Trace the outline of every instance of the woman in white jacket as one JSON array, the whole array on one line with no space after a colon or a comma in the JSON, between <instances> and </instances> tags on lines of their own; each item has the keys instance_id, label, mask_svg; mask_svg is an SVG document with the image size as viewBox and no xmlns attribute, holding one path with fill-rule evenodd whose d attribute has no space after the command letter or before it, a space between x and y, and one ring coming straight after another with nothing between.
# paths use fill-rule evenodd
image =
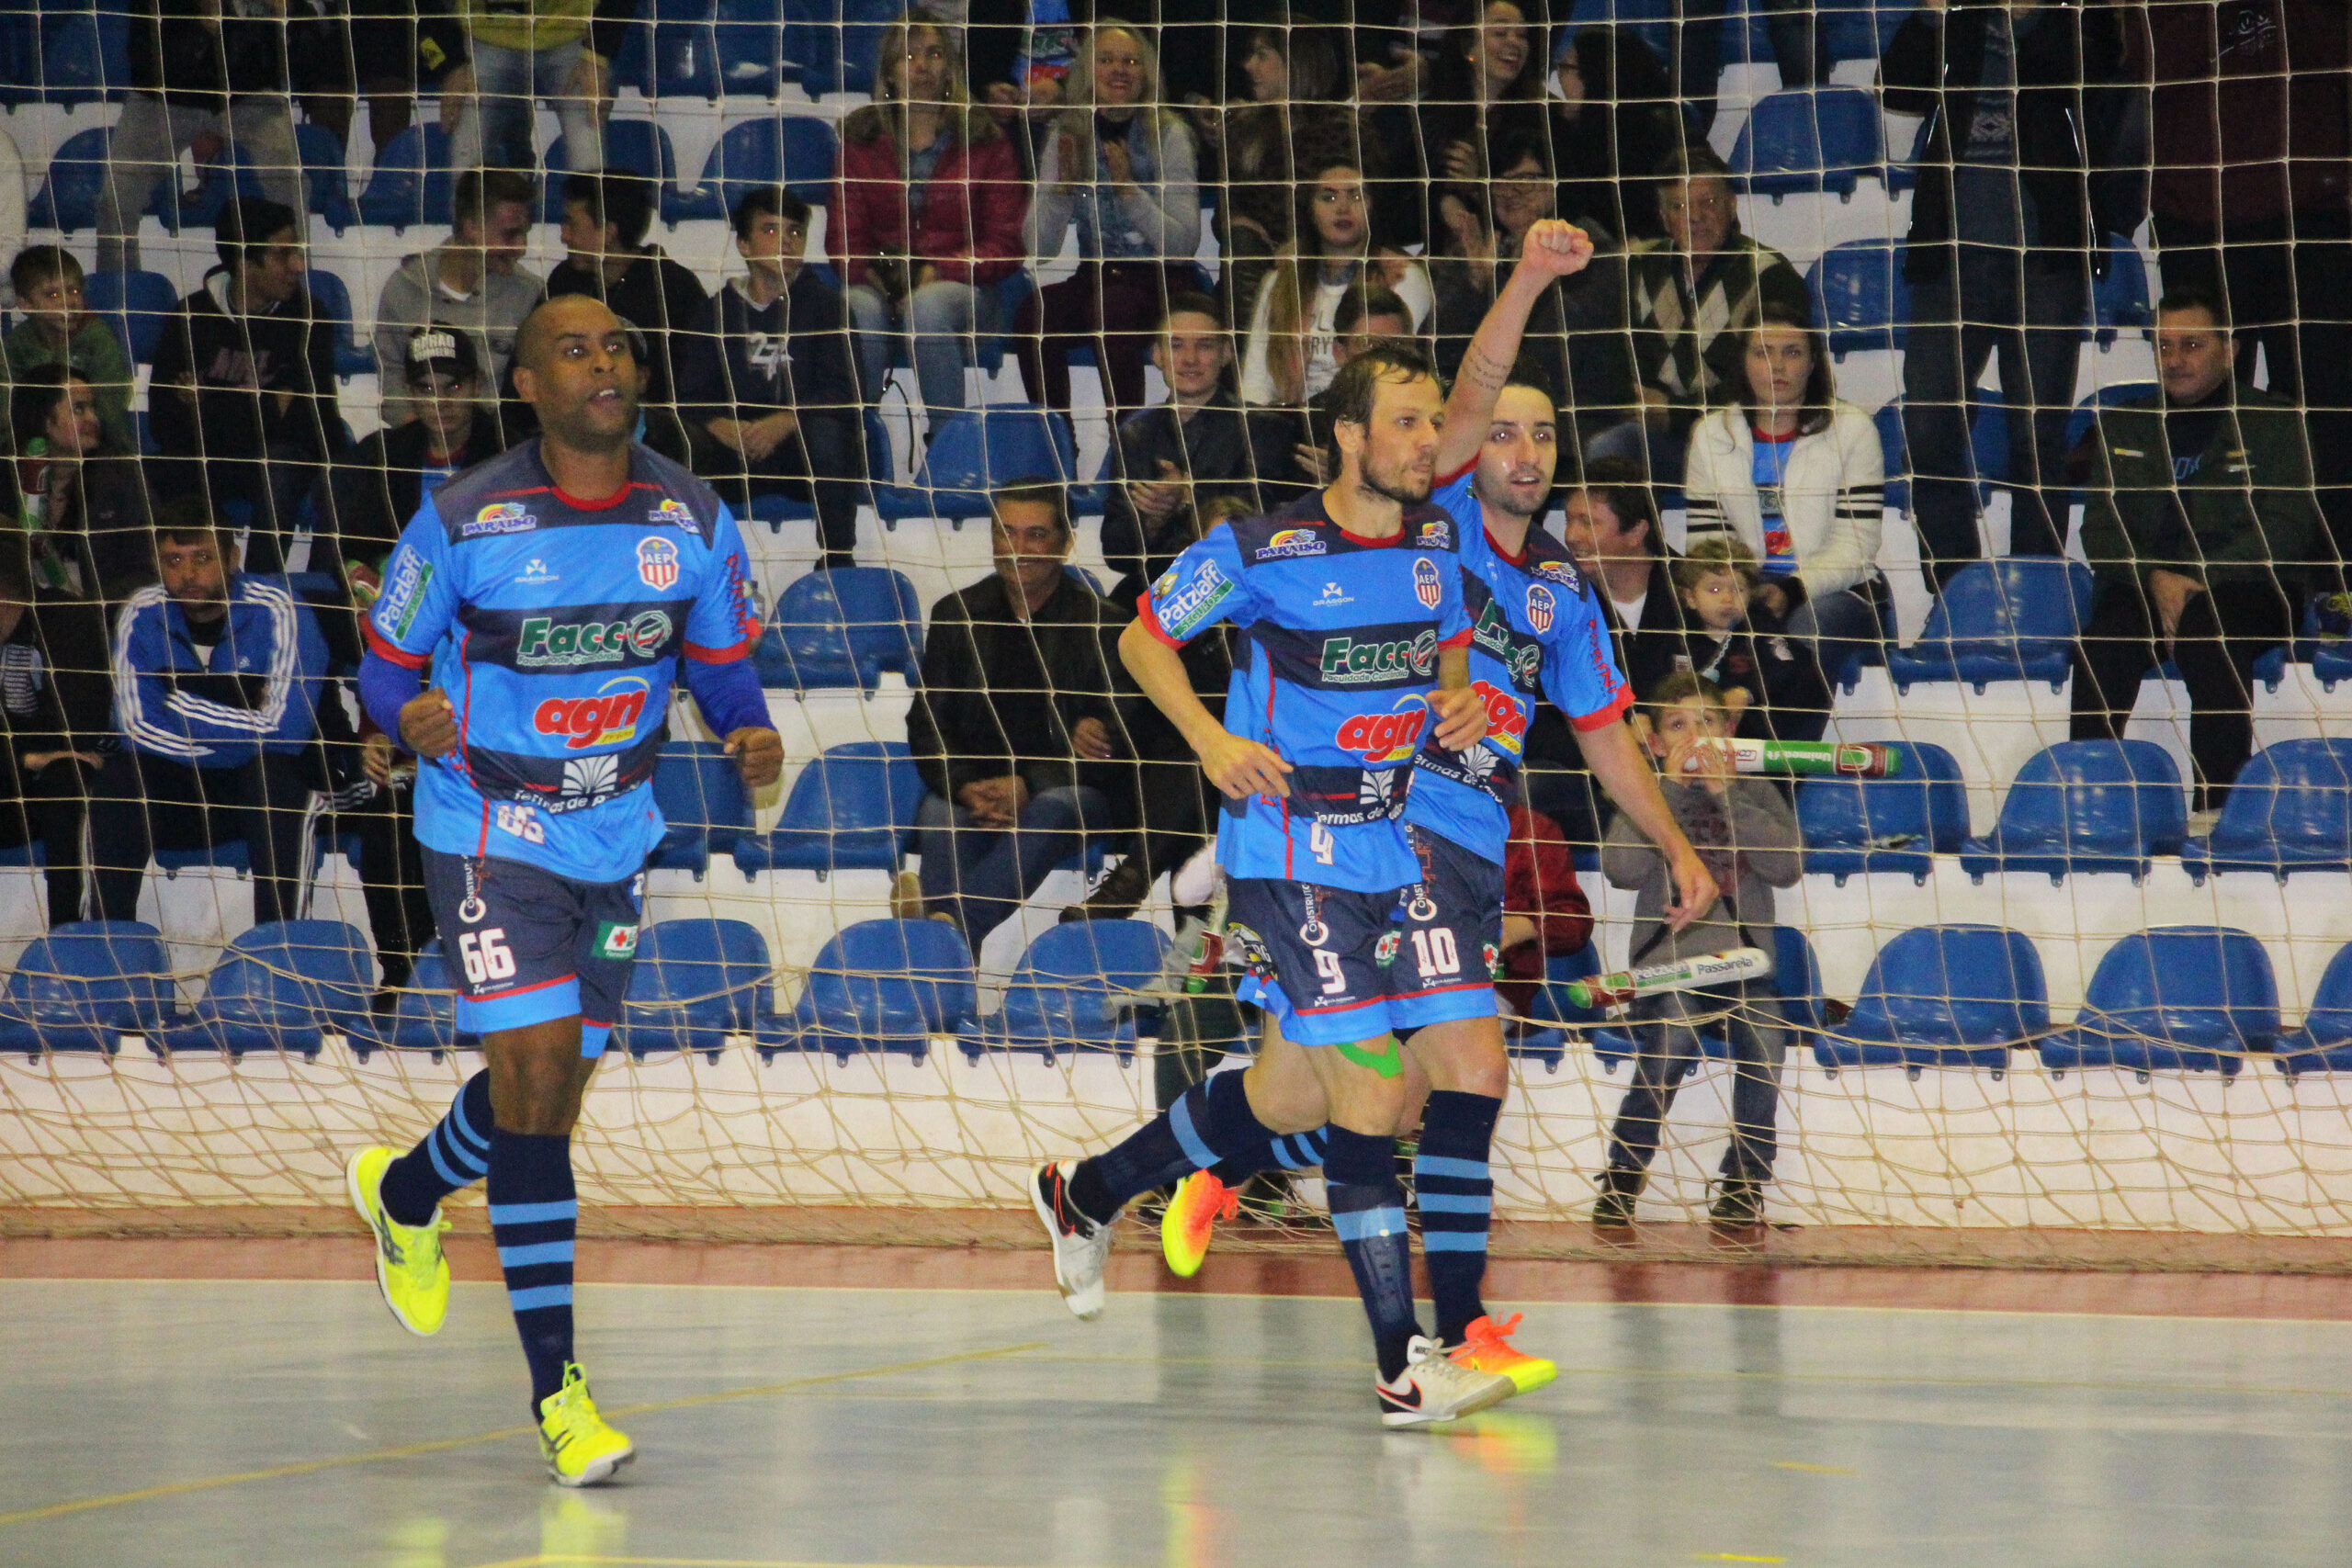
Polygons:
<instances>
[{"instance_id":1,"label":"woman in white jacket","mask_svg":"<svg viewBox=\"0 0 2352 1568\"><path fill-rule=\"evenodd\" d=\"M1821 669L1835 681L1849 655L1883 642L1889 590L1875 563L1881 538L1884 473L1880 439L1869 415L1835 397L1826 344L1807 321L1769 305L1746 337L1746 398L1711 410L1692 430L1685 479L1689 544L1717 533L1743 541L1763 566L1752 604L1795 636L1815 638Z\"/></svg>"}]
</instances>

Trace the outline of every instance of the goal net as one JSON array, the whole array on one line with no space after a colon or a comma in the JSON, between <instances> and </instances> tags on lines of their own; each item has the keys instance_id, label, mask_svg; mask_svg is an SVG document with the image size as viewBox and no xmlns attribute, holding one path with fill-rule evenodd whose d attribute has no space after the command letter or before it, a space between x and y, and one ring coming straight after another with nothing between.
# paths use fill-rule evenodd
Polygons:
<instances>
[{"instance_id":1,"label":"goal net","mask_svg":"<svg viewBox=\"0 0 2352 1568\"><path fill-rule=\"evenodd\" d=\"M594 1229L663 1237L1020 1240L1026 1174L1122 1137L1201 1072L1241 1066L1255 1018L1220 1006L1230 974L1186 975L1201 922L1170 877L1215 831L1195 769L1130 685L1113 646L1140 592L1203 529L1313 492L1338 469L1324 388L1368 342L1407 336L1450 375L1541 219L1587 226L1594 265L1541 296L1524 350L1559 400L1558 490L1544 509L1637 641L1756 699L1742 734L1888 746L1888 776L1780 775L1804 858L1766 931L1784 1042L1768 1208L1777 1252L1834 1259L2335 1269L2352 1213L2352 660L2336 542L2351 514L2352 245L2342 220L2348 51L2342 17L2293 0L2241 6L2242 35L2194 5L1920 7L1888 0L1739 6L1709 22L1659 0L1196 7L1125 22L1035 0L1019 28L877 0L706 0L539 35L295 15L232 0L215 25L106 5L0 16L1 219L11 274L9 432L20 529L0 553L0 689L9 743L0 830L0 1232L333 1228L352 1148L416 1139L482 1061L453 1022L452 974L502 955L441 951L421 894L413 760L374 739L354 679L392 546L426 496L540 428L514 365L521 318L547 292L600 294L628 321L645 445L710 485L738 522L782 779L749 794L689 697L628 680L671 624L584 612L539 628L530 659L618 679L536 710L581 753L560 787L593 796L634 743L670 829L646 870L632 987L574 1145ZM1529 731L1526 801L1572 845L1590 942L1554 864L1530 945L1505 956L1514 1077L1497 1146L1498 1252L1594 1253L1587 1216L1638 1042L1623 1012L1578 1009L1568 985L1631 964L1634 897L1596 858L1611 811L1555 714ZM1736 1075L1713 1047L1680 1083L1641 1213L1668 1253L1707 1212ZM1749 598L1734 641L1671 629L1709 562ZM1274 1240L1316 1225L1311 1171L1237 1235ZM997 812L1084 784L1099 831ZM1048 540L1023 546L990 505L1039 486ZM529 807L502 807L484 834L534 832ZM1994 57L2015 86L1959 92Z\"/></svg>"}]
</instances>

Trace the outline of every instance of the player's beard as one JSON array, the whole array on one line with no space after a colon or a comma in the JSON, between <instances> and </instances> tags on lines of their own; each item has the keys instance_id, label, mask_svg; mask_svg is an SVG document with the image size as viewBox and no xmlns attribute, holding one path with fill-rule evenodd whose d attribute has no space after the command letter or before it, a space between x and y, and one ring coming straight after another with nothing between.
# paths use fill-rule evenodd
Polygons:
<instances>
[{"instance_id":1,"label":"player's beard","mask_svg":"<svg viewBox=\"0 0 2352 1568\"><path fill-rule=\"evenodd\" d=\"M637 426L640 406L637 396L624 389L619 400L624 415L616 430L603 428L590 417L588 405L584 404L554 420L542 419L546 434L555 438L560 445L582 453L602 456L624 448L632 438Z\"/></svg>"},{"instance_id":2,"label":"player's beard","mask_svg":"<svg viewBox=\"0 0 2352 1568\"><path fill-rule=\"evenodd\" d=\"M1432 484L1430 479L1407 477L1402 464L1385 472L1367 459L1359 479L1360 488L1384 499L1403 505L1418 505L1428 502L1432 491Z\"/></svg>"},{"instance_id":3,"label":"player's beard","mask_svg":"<svg viewBox=\"0 0 2352 1568\"><path fill-rule=\"evenodd\" d=\"M1547 476L1541 491L1536 493L1532 502L1522 507L1516 492L1518 488L1508 481L1494 487L1495 493L1489 493L1486 484L1474 480L1473 491L1478 502L1508 515L1524 520L1535 518L1541 514L1555 486L1555 479Z\"/></svg>"}]
</instances>

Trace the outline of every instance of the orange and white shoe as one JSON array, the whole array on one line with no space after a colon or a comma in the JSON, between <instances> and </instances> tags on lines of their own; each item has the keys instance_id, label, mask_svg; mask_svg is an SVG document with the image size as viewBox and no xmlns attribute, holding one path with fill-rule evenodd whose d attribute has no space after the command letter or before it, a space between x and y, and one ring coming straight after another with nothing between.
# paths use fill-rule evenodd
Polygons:
<instances>
[{"instance_id":1,"label":"orange and white shoe","mask_svg":"<svg viewBox=\"0 0 2352 1568\"><path fill-rule=\"evenodd\" d=\"M1184 1179L1165 1208L1161 1224L1163 1256L1171 1271L1181 1278L1192 1278L1204 1263L1218 1220L1231 1221L1238 1217L1239 1191L1227 1188L1207 1169L1202 1169Z\"/></svg>"},{"instance_id":2,"label":"orange and white shoe","mask_svg":"<svg viewBox=\"0 0 2352 1568\"><path fill-rule=\"evenodd\" d=\"M1515 1393L1524 1394L1554 1382L1558 1371L1554 1361L1522 1353L1509 1343L1509 1336L1516 1331L1523 1314L1514 1314L1498 1325L1490 1316L1481 1316L1466 1326L1464 1343L1449 1348L1447 1355L1458 1365L1471 1371L1498 1374L1510 1379Z\"/></svg>"}]
</instances>

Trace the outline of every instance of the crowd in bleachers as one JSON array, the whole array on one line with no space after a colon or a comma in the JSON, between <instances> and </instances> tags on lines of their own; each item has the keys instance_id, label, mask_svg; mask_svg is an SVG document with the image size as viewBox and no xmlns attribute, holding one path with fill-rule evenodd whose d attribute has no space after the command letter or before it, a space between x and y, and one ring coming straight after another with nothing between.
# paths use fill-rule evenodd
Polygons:
<instances>
[{"instance_id":1,"label":"crowd in bleachers","mask_svg":"<svg viewBox=\"0 0 2352 1568\"><path fill-rule=\"evenodd\" d=\"M338 698L386 554L430 486L533 434L509 376L516 325L548 295L595 294L637 329L649 445L702 475L747 520L814 520L817 571L780 583L762 672L775 686L908 677L917 801L887 798L900 915L945 917L974 949L1060 865L1112 866L1072 915L1125 917L1214 830L1189 750L1134 693L1112 647L1143 588L1219 517L1272 506L1332 478L1331 378L1370 343L1419 337L1453 369L1534 222L1566 217L1594 235L1595 265L1545 293L1526 346L1562 406L1564 529L1641 688L1695 674L1726 690L1742 736L1818 739L1858 669L1885 663L1897 680L2071 674L2075 740L2115 741L2148 674L2168 664L2188 689L2194 810L2219 815L2251 755L2256 668L2341 615L2340 547L2352 535L2352 46L2341 9L2314 0L1948 0L1856 11L1766 0L1752 8L1783 91L1756 105L1729 158L1706 139L1748 17L1724 0L1257 6L1165 0L1134 21L1035 0L921 5L537 0L525 6L132 0L88 32L42 14L0 37L13 98L119 96L111 127L58 150L13 267L7 432L27 548L0 558L0 680L9 730L0 839L41 847L51 920L131 918L151 857L243 844L263 922L300 914L300 825L323 803L367 886L385 986L401 984L428 936L400 804L407 765ZM1907 193L1908 233L1804 272L1742 229L1741 200L1851 187L1856 172ZM2164 286L2151 316L2160 381L2080 412L2077 363L2145 242ZM995 570L923 611L861 520L985 517ZM1527 739L1531 842L1607 837L1566 728L1548 713ZM333 273L307 266L313 216L414 245L360 317ZM807 92L728 129L691 192L677 185L664 105ZM143 214L212 229L219 265L168 306L140 263ZM1857 344L1901 348L1900 399L1877 418L1838 394L1837 358ZM1883 546L1915 529L1930 625L1901 649ZM1114 429L1101 474L1076 471L1073 371L1091 374ZM724 217L732 257L716 276L665 253L656 224ZM1860 61L1879 90L1850 145L1838 70ZM746 869L797 863L788 825L734 845ZM1212 637L1187 650L1197 690L1216 705L1230 655ZM900 399L922 442L896 470L876 410ZM1099 513L1106 583L1071 567L1079 518ZM354 441L352 374L373 369L382 426ZM376 152L356 211L342 178L363 122ZM565 258L542 277L525 263L538 223L556 223ZM1881 112L1920 118L1910 157L1886 159ZM975 406L1008 361L1022 403ZM623 87L652 102L651 123L611 115ZM209 172L201 197L177 190L183 154ZM541 104L562 131L542 156L532 131Z\"/></svg>"}]
</instances>

